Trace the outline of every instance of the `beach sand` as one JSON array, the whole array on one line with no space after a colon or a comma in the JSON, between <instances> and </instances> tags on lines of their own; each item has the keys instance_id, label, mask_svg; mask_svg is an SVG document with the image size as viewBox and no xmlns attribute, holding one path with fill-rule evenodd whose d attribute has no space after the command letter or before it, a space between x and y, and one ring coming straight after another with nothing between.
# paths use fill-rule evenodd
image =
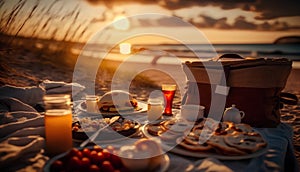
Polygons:
<instances>
[{"instance_id":1,"label":"beach sand","mask_svg":"<svg viewBox=\"0 0 300 172\"><path fill-rule=\"evenodd\" d=\"M57 81L72 82L73 70L75 62L69 62L60 63L56 60L53 60L54 54L41 53L28 50L16 49L10 49L2 48L0 51L0 86L7 84L21 87L28 86L37 86L41 80L49 79L50 80ZM134 84L130 91L134 92L140 100L147 100L149 93L152 90L159 89L162 82L175 82L169 76L154 72L148 72L145 76L136 79L138 84ZM291 125L294 130L294 142L295 154L297 158L300 163L300 103L297 105L285 105L281 111L282 113L282 121ZM296 94L300 99L300 82L299 78L300 74L300 69L293 69L289 77L284 91ZM109 73L99 72L96 80L98 84L96 87L96 93L100 95L109 90L108 86L111 82L104 77L108 77ZM177 92L174 103L176 108L178 108L180 103L180 94ZM138 82L142 80L144 84ZM156 82L158 84L153 84L152 82ZM89 63L93 63L90 60Z\"/></svg>"}]
</instances>

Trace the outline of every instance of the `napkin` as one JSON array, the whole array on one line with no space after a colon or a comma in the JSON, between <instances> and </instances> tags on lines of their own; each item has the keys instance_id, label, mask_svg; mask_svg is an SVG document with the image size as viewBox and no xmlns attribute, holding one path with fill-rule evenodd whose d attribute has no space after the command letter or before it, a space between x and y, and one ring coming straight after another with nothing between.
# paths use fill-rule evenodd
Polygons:
<instances>
[{"instance_id":1,"label":"napkin","mask_svg":"<svg viewBox=\"0 0 300 172\"><path fill-rule=\"evenodd\" d=\"M5 97L14 98L20 100L20 101L29 105L34 106L37 102L41 102L45 93L45 91L43 88L37 87L17 87L9 85L5 85L5 86L0 87L0 97ZM18 108L18 105L13 106L17 108Z\"/></svg>"},{"instance_id":2,"label":"napkin","mask_svg":"<svg viewBox=\"0 0 300 172\"><path fill-rule=\"evenodd\" d=\"M43 154L45 142L44 135L43 116L31 118L30 113L24 113L23 116L27 118L20 121L10 122L0 125L0 135L1 133L0 142L0 171L42 171L44 165L49 158ZM23 113L18 112L20 116Z\"/></svg>"},{"instance_id":3,"label":"napkin","mask_svg":"<svg viewBox=\"0 0 300 172\"><path fill-rule=\"evenodd\" d=\"M0 168L4 168L4 167L8 168L12 166L19 165L21 166L21 163L19 161L16 165L15 161L21 159L24 163L24 161L27 162L31 160L29 159L25 159L25 155L31 158L32 156L36 156L36 154L41 153L41 150L44 146L44 138L39 136L25 136L23 137L10 137L4 141L0 143L0 151L1 155L0 160ZM43 158L47 160L47 157Z\"/></svg>"},{"instance_id":4,"label":"napkin","mask_svg":"<svg viewBox=\"0 0 300 172\"><path fill-rule=\"evenodd\" d=\"M73 96L77 95L85 89L85 87L77 83L67 83L60 81L56 81L44 80L39 86L44 89L46 90L46 94L73 94Z\"/></svg>"},{"instance_id":5,"label":"napkin","mask_svg":"<svg viewBox=\"0 0 300 172\"><path fill-rule=\"evenodd\" d=\"M29 127L35 127L44 126L44 117L34 112L29 113L27 112L6 112L8 113L4 113L0 114L0 118L4 119L5 122L6 116L14 116L14 114L15 114L19 115L9 119L9 123L4 124L0 125L0 138L6 137L11 134L19 130ZM35 118L34 116L35 114Z\"/></svg>"},{"instance_id":6,"label":"napkin","mask_svg":"<svg viewBox=\"0 0 300 172\"><path fill-rule=\"evenodd\" d=\"M21 111L36 112L36 110L31 106L22 102L18 99L10 97L0 97L0 112L8 112Z\"/></svg>"},{"instance_id":7,"label":"napkin","mask_svg":"<svg viewBox=\"0 0 300 172\"><path fill-rule=\"evenodd\" d=\"M39 103L43 101L43 96L46 94L71 94L74 96L78 95L81 92L85 89L85 87L77 83L68 83L60 81L56 81L44 80L38 85L40 86L24 87L18 87L10 85L7 85L0 87L0 98L14 98L19 100L22 102L31 106L35 106L38 102ZM18 104L13 107L18 107ZM13 111L15 110L10 110Z\"/></svg>"},{"instance_id":8,"label":"napkin","mask_svg":"<svg viewBox=\"0 0 300 172\"><path fill-rule=\"evenodd\" d=\"M35 109L26 103L30 103L34 104L39 101L40 101L44 94L35 94L37 89L28 89L7 86L0 88L1 97L0 98L0 171L42 171L44 165L49 158L43 154L45 141L44 136L44 119L43 115L39 114ZM17 92L12 94L13 98L9 94L13 90ZM7 91L3 97L3 89ZM24 98L20 95L24 93ZM19 100L27 101L25 103ZM29 96L31 93L35 95ZM23 91L27 90L26 93Z\"/></svg>"}]
</instances>

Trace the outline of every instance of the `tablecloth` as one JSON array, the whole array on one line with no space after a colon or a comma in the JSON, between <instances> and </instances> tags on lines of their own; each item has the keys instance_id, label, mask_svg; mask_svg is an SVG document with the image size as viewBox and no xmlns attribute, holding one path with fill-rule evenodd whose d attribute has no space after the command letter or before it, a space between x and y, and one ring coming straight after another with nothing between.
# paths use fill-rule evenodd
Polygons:
<instances>
[{"instance_id":1,"label":"tablecloth","mask_svg":"<svg viewBox=\"0 0 300 172\"><path fill-rule=\"evenodd\" d=\"M7 96L0 98L0 150L0 171L42 171L44 165L49 158L44 153L44 144L45 140L44 135L44 128L43 115L39 114L34 108L27 104L26 100L22 100L10 97ZM171 161L167 171L252 171L299 171L299 167L293 151L292 136L293 132L291 127L286 124L282 123L276 128L260 128L256 129L264 136L268 143L268 152L261 156L252 159L229 161L223 161L212 158L199 159L190 157L186 157L169 152L167 153ZM138 114L135 119L144 122L146 116L145 114ZM119 145L123 145L123 143L119 141Z\"/></svg>"}]
</instances>

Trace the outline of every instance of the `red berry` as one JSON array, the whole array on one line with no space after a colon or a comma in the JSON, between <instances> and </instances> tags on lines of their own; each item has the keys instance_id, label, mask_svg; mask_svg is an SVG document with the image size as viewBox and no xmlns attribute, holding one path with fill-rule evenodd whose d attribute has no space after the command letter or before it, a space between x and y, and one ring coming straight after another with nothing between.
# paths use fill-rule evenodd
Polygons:
<instances>
[{"instance_id":1,"label":"red berry","mask_svg":"<svg viewBox=\"0 0 300 172\"><path fill-rule=\"evenodd\" d=\"M54 161L50 168L50 171L59 171L63 170L63 162L59 160L55 160L57 161Z\"/></svg>"},{"instance_id":2,"label":"red berry","mask_svg":"<svg viewBox=\"0 0 300 172\"><path fill-rule=\"evenodd\" d=\"M104 156L102 152L98 152L96 156L94 157L93 157L92 161L94 164L101 165L104 160L105 160Z\"/></svg>"},{"instance_id":3,"label":"red berry","mask_svg":"<svg viewBox=\"0 0 300 172\"><path fill-rule=\"evenodd\" d=\"M89 168L89 167L91 164L90 159L86 157L83 157L81 160L81 164L83 169L85 169Z\"/></svg>"},{"instance_id":4,"label":"red berry","mask_svg":"<svg viewBox=\"0 0 300 172\"><path fill-rule=\"evenodd\" d=\"M87 148L84 148L82 151L83 156L86 157L90 157L90 155L91 151Z\"/></svg>"},{"instance_id":5,"label":"red berry","mask_svg":"<svg viewBox=\"0 0 300 172\"><path fill-rule=\"evenodd\" d=\"M77 169L81 167L81 161L77 156L73 156L69 161L69 162L68 166L72 169Z\"/></svg>"},{"instance_id":6,"label":"red berry","mask_svg":"<svg viewBox=\"0 0 300 172\"><path fill-rule=\"evenodd\" d=\"M78 151L76 156L81 159L82 157L83 159L83 153L80 151Z\"/></svg>"},{"instance_id":7,"label":"red berry","mask_svg":"<svg viewBox=\"0 0 300 172\"><path fill-rule=\"evenodd\" d=\"M97 165L93 164L90 166L88 171L91 172L100 172L100 169Z\"/></svg>"},{"instance_id":8,"label":"red berry","mask_svg":"<svg viewBox=\"0 0 300 172\"><path fill-rule=\"evenodd\" d=\"M110 159L110 155L111 155L109 151L107 149L103 149L102 153L103 153L105 160L109 160Z\"/></svg>"},{"instance_id":9,"label":"red berry","mask_svg":"<svg viewBox=\"0 0 300 172\"><path fill-rule=\"evenodd\" d=\"M74 157L72 156L77 156L78 152L81 152L76 148L72 148L68 154L67 156L70 158Z\"/></svg>"},{"instance_id":10,"label":"red berry","mask_svg":"<svg viewBox=\"0 0 300 172\"><path fill-rule=\"evenodd\" d=\"M94 145L93 150L97 151L98 152L102 152L102 150L103 150L101 146L97 145Z\"/></svg>"},{"instance_id":11,"label":"red berry","mask_svg":"<svg viewBox=\"0 0 300 172\"><path fill-rule=\"evenodd\" d=\"M113 172L114 171L114 167L112 165L109 161L104 161L101 166L101 171L109 172Z\"/></svg>"}]
</instances>

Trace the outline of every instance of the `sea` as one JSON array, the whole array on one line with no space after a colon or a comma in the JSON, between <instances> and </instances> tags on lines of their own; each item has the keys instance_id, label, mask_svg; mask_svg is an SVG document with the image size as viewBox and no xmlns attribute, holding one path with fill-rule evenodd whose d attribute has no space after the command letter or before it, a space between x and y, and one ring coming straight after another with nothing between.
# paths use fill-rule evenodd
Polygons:
<instances>
[{"instance_id":1,"label":"sea","mask_svg":"<svg viewBox=\"0 0 300 172\"><path fill-rule=\"evenodd\" d=\"M243 57L262 58L286 58L296 62L295 66L300 69L300 44L184 44L138 44L136 45L131 45L131 55L135 55L135 57L130 59L135 62L146 63L153 61L151 58L159 57L158 62L167 63L172 63L172 59L176 57L184 61L207 60L215 58L224 54L237 54ZM107 49L104 47L111 47L109 46L102 45L92 44L94 45L84 46L84 51L80 50L80 54L96 58L102 57L104 53L111 53L115 54L107 57L113 60L122 60L125 56L120 53L120 49L118 46L114 46L115 48L111 49Z\"/></svg>"},{"instance_id":2,"label":"sea","mask_svg":"<svg viewBox=\"0 0 300 172\"><path fill-rule=\"evenodd\" d=\"M243 57L249 57L247 56L262 58L287 58L293 60L300 60L300 44L188 44L184 45L174 44L161 44L157 45L134 45L138 48L143 48L153 50L159 50L163 51L174 52L174 54L181 53L183 57L185 56L189 57L189 53L192 49L200 58L210 58L216 54L219 55L230 53L238 54Z\"/></svg>"}]
</instances>

